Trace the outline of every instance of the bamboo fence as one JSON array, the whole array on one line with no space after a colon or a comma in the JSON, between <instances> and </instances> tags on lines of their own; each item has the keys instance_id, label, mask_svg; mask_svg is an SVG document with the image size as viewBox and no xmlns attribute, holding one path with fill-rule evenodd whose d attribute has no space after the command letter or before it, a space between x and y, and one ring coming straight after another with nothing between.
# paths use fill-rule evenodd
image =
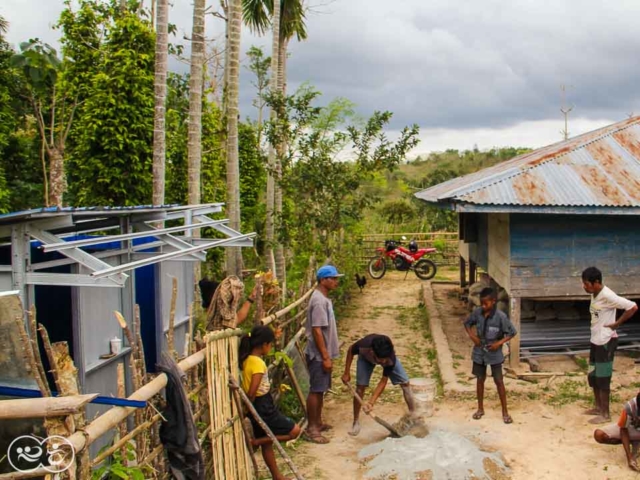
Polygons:
<instances>
[{"instance_id":1,"label":"bamboo fence","mask_svg":"<svg viewBox=\"0 0 640 480\"><path fill-rule=\"evenodd\" d=\"M168 471L158 433L161 420L162 392L168 381L164 373L154 376L146 372L139 326L139 314L138 309L130 327L125 318L116 311L115 318L123 329L131 349L130 368L135 391L126 398L134 400L148 401L145 409L115 406L88 423L77 411L60 410L60 416L51 416L51 404L58 404L58 399L44 400L40 412L29 409L29 416L45 417L57 427L70 426L63 434L74 448L76 462L64 478L89 479L91 474L90 470L98 467L118 452L125 453L128 445L134 446L136 457L130 466L143 469L146 479L167 478ZM243 415L239 395L229 388L229 381L238 371L238 340L241 330L228 330L207 335L204 349L196 351L197 338L192 338L185 350L193 353L178 363L179 368L186 373L186 389L194 414L206 467L205 479L255 479L257 474L257 465L241 420ZM271 324L282 329L281 346L293 341L298 350L302 351L303 329L307 304L313 289L313 273L316 265L310 265L306 280L301 287L298 299L282 309L259 320L262 325ZM46 331L41 325L38 330L53 366L60 365L53 373L60 392L69 397L78 395L75 379L75 368L72 364L63 366L60 359L69 360L67 345L50 345ZM31 372L37 380L44 397L50 396L39 356L36 332L35 311L31 311L28 318L31 336L25 329L22 320L15 319L23 341L24 355ZM276 362L269 367L274 377L271 382L276 390L287 377L304 410L304 400L294 373L284 362ZM89 461L89 446L105 436L114 438L111 445ZM27 473L0 474L0 480L41 477L49 473L41 468ZM119 392L123 391L122 366L119 381ZM123 462L126 467L128 462L125 457Z\"/></svg>"},{"instance_id":2,"label":"bamboo fence","mask_svg":"<svg viewBox=\"0 0 640 480\"><path fill-rule=\"evenodd\" d=\"M254 473L242 426L242 412L235 401L233 391L229 388L230 373L235 374L239 370L238 363L238 337L243 333L241 329L236 329L208 334L206 338L206 353L207 375L209 403L213 407L209 409L211 431L210 436L213 462L216 467L211 478L217 480L235 479L240 480L250 480L254 478Z\"/></svg>"},{"instance_id":3,"label":"bamboo fence","mask_svg":"<svg viewBox=\"0 0 640 480\"><path fill-rule=\"evenodd\" d=\"M400 240L404 235L407 239L406 244L413 239L417 241L419 248L427 248L437 246L438 252L426 256L439 265L457 265L459 261L459 241L457 232L399 232L401 233L375 234L370 234L364 235L357 241L361 245L357 257L358 263L365 265L376 255L376 248L384 246L384 241L389 239Z\"/></svg>"}]
</instances>

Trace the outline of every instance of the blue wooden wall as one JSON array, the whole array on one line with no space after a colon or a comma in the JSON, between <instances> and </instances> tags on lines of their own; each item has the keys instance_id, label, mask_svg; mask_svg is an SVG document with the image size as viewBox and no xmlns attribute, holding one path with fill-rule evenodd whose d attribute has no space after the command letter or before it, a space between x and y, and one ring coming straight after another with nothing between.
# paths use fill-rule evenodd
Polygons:
<instances>
[{"instance_id":1,"label":"blue wooden wall","mask_svg":"<svg viewBox=\"0 0 640 480\"><path fill-rule=\"evenodd\" d=\"M620 215L556 215L512 214L510 219L511 255L511 296L527 297L577 295L585 295L581 282L581 273L587 266L597 266L603 273L604 283L620 294L640 296L640 219L634 216Z\"/></svg>"}]
</instances>

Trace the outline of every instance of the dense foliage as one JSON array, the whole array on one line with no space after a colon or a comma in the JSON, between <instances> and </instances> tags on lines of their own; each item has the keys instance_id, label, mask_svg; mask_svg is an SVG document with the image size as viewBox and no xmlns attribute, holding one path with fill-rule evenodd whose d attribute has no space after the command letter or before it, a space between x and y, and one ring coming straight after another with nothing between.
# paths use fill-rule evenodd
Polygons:
<instances>
[{"instance_id":1,"label":"dense foliage","mask_svg":"<svg viewBox=\"0 0 640 480\"><path fill-rule=\"evenodd\" d=\"M358 118L355 105L342 97L321 104L321 93L307 84L290 96L269 92L269 57L253 46L247 53L246 69L253 74L254 100L258 120L239 123L240 193L243 232L258 231L255 254L245 249L245 263L250 267L263 268L267 144L280 144L277 153L282 169L283 210L276 220L277 241L286 246L289 278L295 284L313 254L321 261L329 256L348 270L357 268L349 261L357 236L364 231L449 230L457 228L455 215L415 200L416 191L503 161L528 150L512 148L437 152L406 162L406 156L417 143L417 126L406 127L392 142L386 135L392 112L375 112L368 118ZM18 54L0 37L0 92L0 211L40 207L45 201L45 187L49 164L32 103L39 98L44 126L53 125L50 104L66 108L61 115L68 120L68 138L64 150L68 188L64 203L78 205L130 205L151 203L155 36L146 12L134 1L69 0L57 24L62 34L60 58L51 48L35 40L23 44L21 64L11 60ZM186 203L188 187L187 154L189 111L189 75L169 72L166 111L166 203ZM214 102L220 92L204 90L202 98L202 151L201 196L203 203L227 200L224 108ZM221 273L221 251L213 252L213 271ZM215 89L218 72L213 70L210 81L205 73L205 85ZM278 113L275 119L263 121L270 107ZM204 235L217 235L205 228ZM56 126L54 134L65 133Z\"/></svg>"}]
</instances>

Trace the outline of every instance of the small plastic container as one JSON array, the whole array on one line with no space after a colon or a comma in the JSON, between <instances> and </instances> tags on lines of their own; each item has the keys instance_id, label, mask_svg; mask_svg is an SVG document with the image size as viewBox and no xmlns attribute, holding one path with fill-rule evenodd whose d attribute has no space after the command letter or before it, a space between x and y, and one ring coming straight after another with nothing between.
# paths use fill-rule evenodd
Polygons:
<instances>
[{"instance_id":1,"label":"small plastic container","mask_svg":"<svg viewBox=\"0 0 640 480\"><path fill-rule=\"evenodd\" d=\"M115 337L110 340L110 349L111 353L115 355L121 352L122 346L122 339L118 338L119 337Z\"/></svg>"}]
</instances>

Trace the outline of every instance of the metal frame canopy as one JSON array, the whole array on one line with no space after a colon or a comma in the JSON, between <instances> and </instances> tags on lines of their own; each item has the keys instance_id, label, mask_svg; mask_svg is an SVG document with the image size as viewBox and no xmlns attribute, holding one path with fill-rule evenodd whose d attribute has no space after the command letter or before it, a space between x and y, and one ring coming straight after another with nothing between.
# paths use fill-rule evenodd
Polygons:
<instances>
[{"instance_id":1,"label":"metal frame canopy","mask_svg":"<svg viewBox=\"0 0 640 480\"><path fill-rule=\"evenodd\" d=\"M205 261L205 250L215 247L251 247L256 233L242 234L227 225L229 219L215 220L208 216L222 211L223 203L182 206L176 205L122 207L46 208L0 215L0 239L10 239L11 251L11 265L0 266L0 271L12 272L12 289L20 291L24 302L27 288L36 285L124 287L128 277L126 273L136 268L169 260L176 261ZM43 262L31 263L30 248L32 241L40 241L43 252L58 252L66 258ZM206 239L194 238L193 231L205 227L213 228L227 237L222 239ZM39 271L63 265L77 265L77 273L47 273ZM97 235L78 240L65 238L105 231L118 233L107 235ZM104 260L110 257L120 257L125 262L115 267ZM102 250L94 247L119 241L121 247ZM134 245L133 240L142 238L153 239L150 243ZM183 224L165 228L156 226L169 221ZM82 248L93 247L92 253ZM158 251L148 252L151 248Z\"/></svg>"}]
</instances>

